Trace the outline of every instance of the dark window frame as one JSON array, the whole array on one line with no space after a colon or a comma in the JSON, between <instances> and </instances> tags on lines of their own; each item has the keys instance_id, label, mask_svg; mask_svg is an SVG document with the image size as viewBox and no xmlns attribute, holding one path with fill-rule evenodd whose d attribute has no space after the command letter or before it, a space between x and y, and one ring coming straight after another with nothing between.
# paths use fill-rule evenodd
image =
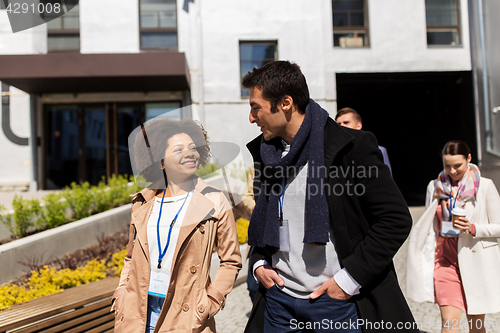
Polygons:
<instances>
[{"instance_id":1,"label":"dark window frame","mask_svg":"<svg viewBox=\"0 0 500 333\"><path fill-rule=\"evenodd\" d=\"M455 46L463 46L462 37L462 33L461 29L462 25L461 18L461 5L460 0L454 0L456 5L457 25L428 25L426 20L426 35L430 32L434 32L438 30L446 30L450 31L457 30L457 41L454 45L453 43L449 44L429 44L428 38L426 38L428 46L432 47ZM448 12L443 10L429 10L425 6L425 13L427 18L427 12ZM442 15L440 15L440 21L442 21Z\"/></svg>"},{"instance_id":2,"label":"dark window frame","mask_svg":"<svg viewBox=\"0 0 500 333\"><path fill-rule=\"evenodd\" d=\"M279 59L278 54L278 40L240 40L238 46L239 57L240 71L240 75L239 79L241 85L241 80L246 73L242 73L241 70L242 59L241 52L241 45L247 44L248 45L268 45L272 44L275 46L274 59L269 58L257 59L244 59L244 61L253 61L253 60L265 62L258 67L260 67L268 62L275 61ZM248 99L250 95L242 93L244 89L242 86L240 90L240 95L242 99Z\"/></svg>"},{"instance_id":3,"label":"dark window frame","mask_svg":"<svg viewBox=\"0 0 500 333\"><path fill-rule=\"evenodd\" d=\"M348 48L352 48L369 47L370 45L369 13L368 4L368 0L363 0L363 9L347 10L335 10L333 3L336 0L332 0L331 4L332 6L332 17L333 39L333 47ZM364 25L362 26L335 26L333 16L337 13L347 13L348 23L350 20L350 13L363 13ZM363 46L347 46L335 45L335 34L342 34L345 33L351 33L355 34L359 33L364 34Z\"/></svg>"},{"instance_id":4,"label":"dark window frame","mask_svg":"<svg viewBox=\"0 0 500 333\"><path fill-rule=\"evenodd\" d=\"M139 40L140 50L148 51L149 50L155 50L174 51L178 51L178 26L177 28L178 23L177 6L177 1L174 1L175 7L174 11L176 16L176 28L142 28L141 21L141 0L138 0L139 11ZM175 32L177 36L177 46L173 47L144 47L142 44L142 33L170 33Z\"/></svg>"},{"instance_id":5,"label":"dark window frame","mask_svg":"<svg viewBox=\"0 0 500 333\"><path fill-rule=\"evenodd\" d=\"M119 107L130 106L139 108L139 120L142 125L145 121L146 112L145 107L147 103L179 103L181 109L184 105L182 100L173 100L144 101L136 102L132 101L128 102L79 102L43 103L41 107L42 113L42 119L41 148L42 150L41 185L43 189L47 189L47 153L49 141L48 137L49 133L47 131L46 117L49 111L49 107L53 105L75 105L77 108L78 129L79 129L78 147L79 151L78 170L78 179L74 180L78 182L88 181L85 171L85 114L84 109L95 106L104 106L106 118L105 131L105 139L107 144L106 153L106 179L115 174L119 173L117 144L118 140L117 134L118 130L117 125L117 111Z\"/></svg>"}]
</instances>

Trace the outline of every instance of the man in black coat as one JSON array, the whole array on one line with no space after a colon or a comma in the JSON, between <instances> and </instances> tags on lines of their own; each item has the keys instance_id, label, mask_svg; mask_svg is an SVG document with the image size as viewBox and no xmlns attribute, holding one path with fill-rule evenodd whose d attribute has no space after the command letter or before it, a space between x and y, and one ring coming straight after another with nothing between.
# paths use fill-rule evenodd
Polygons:
<instances>
[{"instance_id":1,"label":"man in black coat","mask_svg":"<svg viewBox=\"0 0 500 333\"><path fill-rule=\"evenodd\" d=\"M375 137L371 133L342 128L317 104L310 99L306 81L298 66L286 61L276 61L254 70L244 77L243 86L249 89L251 110L249 120L260 127L262 134L247 145L254 159L255 167L254 191L256 203L249 227L249 244L255 248L250 263L260 285L245 332L373 332L419 332L398 283L392 259L409 234L412 222L407 206L382 159Z\"/></svg>"}]
</instances>

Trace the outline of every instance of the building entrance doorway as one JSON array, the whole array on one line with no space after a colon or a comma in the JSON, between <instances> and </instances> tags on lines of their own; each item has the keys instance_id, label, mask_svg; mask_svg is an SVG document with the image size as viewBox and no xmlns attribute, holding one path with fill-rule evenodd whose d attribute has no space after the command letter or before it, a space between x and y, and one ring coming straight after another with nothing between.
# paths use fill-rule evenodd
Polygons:
<instances>
[{"instance_id":1,"label":"building entrance doorway","mask_svg":"<svg viewBox=\"0 0 500 333\"><path fill-rule=\"evenodd\" d=\"M473 98L472 75L469 71L463 72L390 73L370 73L336 74L338 108L351 107L361 114L363 121L363 130L374 132L380 145L386 147L392 167L393 176L409 206L424 205L426 188L429 181L436 178L443 168L440 155L440 151L446 142L453 139L464 140L472 150L472 163L477 163L477 147L475 118Z\"/></svg>"},{"instance_id":2,"label":"building entrance doorway","mask_svg":"<svg viewBox=\"0 0 500 333\"><path fill-rule=\"evenodd\" d=\"M75 104L44 104L44 132L42 145L44 161L42 173L43 189L59 189L69 185L73 182L81 183L87 181L92 185L96 185L103 177L109 178L113 174L122 174L132 175L132 170L129 158L128 141L129 134L142 123L164 113L169 112L170 117L180 119L180 113L181 102L127 103Z\"/></svg>"}]
</instances>

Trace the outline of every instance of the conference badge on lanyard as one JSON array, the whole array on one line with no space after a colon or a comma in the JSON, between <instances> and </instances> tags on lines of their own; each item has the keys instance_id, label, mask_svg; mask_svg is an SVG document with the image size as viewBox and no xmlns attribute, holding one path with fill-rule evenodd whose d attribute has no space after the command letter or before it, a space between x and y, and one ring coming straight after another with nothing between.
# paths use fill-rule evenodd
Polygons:
<instances>
[{"instance_id":1,"label":"conference badge on lanyard","mask_svg":"<svg viewBox=\"0 0 500 333\"><path fill-rule=\"evenodd\" d=\"M290 242L289 225L288 220L284 220L283 217L283 206L284 198L286 183L286 179L285 177L283 189L281 194L279 197L279 206L280 210L279 223L279 231L280 247L280 251L286 252L290 252Z\"/></svg>"}]
</instances>

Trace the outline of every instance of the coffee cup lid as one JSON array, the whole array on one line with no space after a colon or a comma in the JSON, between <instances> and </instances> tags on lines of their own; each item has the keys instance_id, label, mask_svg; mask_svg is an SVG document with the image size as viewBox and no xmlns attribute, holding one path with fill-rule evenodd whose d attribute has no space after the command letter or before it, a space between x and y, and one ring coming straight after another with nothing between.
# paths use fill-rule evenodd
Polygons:
<instances>
[{"instance_id":1,"label":"coffee cup lid","mask_svg":"<svg viewBox=\"0 0 500 333\"><path fill-rule=\"evenodd\" d=\"M461 216L465 216L466 214L466 210L462 208L456 207L454 209L453 207L452 214L454 215Z\"/></svg>"}]
</instances>

